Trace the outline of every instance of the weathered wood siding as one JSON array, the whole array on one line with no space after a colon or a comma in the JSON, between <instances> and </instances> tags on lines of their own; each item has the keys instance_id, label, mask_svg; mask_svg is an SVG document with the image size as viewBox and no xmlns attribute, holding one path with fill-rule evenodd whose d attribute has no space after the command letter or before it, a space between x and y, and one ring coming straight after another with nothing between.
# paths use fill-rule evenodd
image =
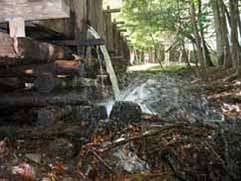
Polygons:
<instances>
[{"instance_id":1,"label":"weathered wood siding","mask_svg":"<svg viewBox=\"0 0 241 181\"><path fill-rule=\"evenodd\" d=\"M0 0L0 22L4 22L7 21L12 18L16 17L20 17L26 20L48 19L61 18L65 18L69 17L69 6L66 0Z\"/></svg>"},{"instance_id":2,"label":"weathered wood siding","mask_svg":"<svg viewBox=\"0 0 241 181\"><path fill-rule=\"evenodd\" d=\"M81 36L82 39L85 39L86 31L86 25L89 24L95 28L100 34L103 38L105 36L104 25L104 18L102 8L102 0L70 0L70 18L66 19L50 20L42 21L38 21L38 23L55 31L64 34L70 38L74 38Z\"/></svg>"}]
</instances>

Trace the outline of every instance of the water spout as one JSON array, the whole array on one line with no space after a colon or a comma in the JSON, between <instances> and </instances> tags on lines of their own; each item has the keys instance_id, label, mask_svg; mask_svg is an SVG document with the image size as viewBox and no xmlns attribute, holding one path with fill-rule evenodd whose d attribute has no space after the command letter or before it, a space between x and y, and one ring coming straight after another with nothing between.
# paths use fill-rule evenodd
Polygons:
<instances>
[{"instance_id":1,"label":"water spout","mask_svg":"<svg viewBox=\"0 0 241 181\"><path fill-rule=\"evenodd\" d=\"M100 77L101 82L102 96L104 93L105 86L104 83L104 76L103 78L104 72L102 64L101 56L98 48L97 50L97 58L99 63L100 69L100 74L99 79Z\"/></svg>"},{"instance_id":2,"label":"water spout","mask_svg":"<svg viewBox=\"0 0 241 181\"><path fill-rule=\"evenodd\" d=\"M106 70L110 77L111 83L112 83L112 87L115 99L115 100L119 100L120 98L120 91L117 79L116 74L112 65L111 59L107 49L105 45L101 45L100 48L103 54L106 65ZM93 37L97 39L101 38L100 36L93 27L89 26L88 31Z\"/></svg>"}]
</instances>

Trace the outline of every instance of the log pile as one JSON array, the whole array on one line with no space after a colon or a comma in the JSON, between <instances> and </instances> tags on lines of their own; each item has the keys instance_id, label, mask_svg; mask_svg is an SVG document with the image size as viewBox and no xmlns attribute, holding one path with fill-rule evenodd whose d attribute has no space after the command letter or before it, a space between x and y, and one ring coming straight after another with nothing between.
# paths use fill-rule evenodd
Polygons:
<instances>
[{"instance_id":1,"label":"log pile","mask_svg":"<svg viewBox=\"0 0 241 181\"><path fill-rule=\"evenodd\" d=\"M18 38L18 43L19 55L15 52L12 39L8 34L0 32L0 87L1 85L0 94L2 98L0 102L0 107L1 123L24 121L28 123L35 122L42 122L41 120L46 119L50 123L64 118L66 111L71 110L76 107L91 105L91 100L102 97L98 94L101 90L97 79L98 69L95 69L95 75L89 78L85 70L86 61L76 55L76 52L69 46L63 46L59 41L55 43L41 41L30 38ZM84 42L77 43L85 46L103 43L103 41L98 41L92 42L84 41Z\"/></svg>"}]
</instances>

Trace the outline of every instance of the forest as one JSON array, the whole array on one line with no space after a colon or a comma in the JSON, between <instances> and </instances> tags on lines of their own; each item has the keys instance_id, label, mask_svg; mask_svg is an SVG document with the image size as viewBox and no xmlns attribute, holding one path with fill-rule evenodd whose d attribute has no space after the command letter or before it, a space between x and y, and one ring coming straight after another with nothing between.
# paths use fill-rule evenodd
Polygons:
<instances>
[{"instance_id":1,"label":"forest","mask_svg":"<svg viewBox=\"0 0 241 181\"><path fill-rule=\"evenodd\" d=\"M58 0L51 1L44 0L0 0L0 7L0 181L69 181L92 180L131 181L237 181L241 179L241 1L237 0Z\"/></svg>"},{"instance_id":2,"label":"forest","mask_svg":"<svg viewBox=\"0 0 241 181\"><path fill-rule=\"evenodd\" d=\"M124 2L123 13L123 19L127 21L126 26L130 35L131 43L136 50L141 51L153 51L156 61L160 61L164 58L160 50L167 41L171 41L170 44L169 49L163 50L164 51L176 48L183 53L184 60L189 67L191 62L200 65L201 77L207 79L206 74L208 68L214 66L226 69L232 68L235 69L234 76L240 74L240 59L239 54L241 25L240 20L240 1L207 0L187 1L178 0L176 1L163 0L165 1L134 1L128 0ZM194 59L188 59L188 52L191 48L195 53Z\"/></svg>"}]
</instances>

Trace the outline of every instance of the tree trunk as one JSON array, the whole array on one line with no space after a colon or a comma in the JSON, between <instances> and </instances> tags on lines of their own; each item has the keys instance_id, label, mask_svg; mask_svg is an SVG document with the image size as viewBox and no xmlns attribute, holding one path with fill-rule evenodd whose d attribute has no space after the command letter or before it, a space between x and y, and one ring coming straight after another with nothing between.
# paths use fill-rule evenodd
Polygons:
<instances>
[{"instance_id":1,"label":"tree trunk","mask_svg":"<svg viewBox=\"0 0 241 181\"><path fill-rule=\"evenodd\" d=\"M182 63L183 55L183 50L180 50L179 53L179 58L178 61L180 65Z\"/></svg>"},{"instance_id":2,"label":"tree trunk","mask_svg":"<svg viewBox=\"0 0 241 181\"><path fill-rule=\"evenodd\" d=\"M203 44L206 58L207 66L212 66L210 67L214 66L214 65L211 59L210 52L207 45L206 41L204 39L204 46Z\"/></svg>"},{"instance_id":3,"label":"tree trunk","mask_svg":"<svg viewBox=\"0 0 241 181\"><path fill-rule=\"evenodd\" d=\"M185 42L183 40L182 42L182 53L184 57L185 62L186 62L188 68L192 68L191 67L187 53L185 46Z\"/></svg>"},{"instance_id":4,"label":"tree trunk","mask_svg":"<svg viewBox=\"0 0 241 181\"><path fill-rule=\"evenodd\" d=\"M213 12L214 18L215 27L216 37L216 42L217 52L218 62L219 66L222 66L224 63L224 50L222 44L222 35L221 22L220 9L219 5L218 0L211 0L211 4Z\"/></svg>"},{"instance_id":5,"label":"tree trunk","mask_svg":"<svg viewBox=\"0 0 241 181\"><path fill-rule=\"evenodd\" d=\"M232 49L232 53L233 67L235 64L236 74L239 75L240 75L241 71L240 64L239 47L238 36L238 27L239 11L237 11L238 5L238 0L231 0L229 1L230 5L230 9L231 25L231 35Z\"/></svg>"},{"instance_id":6,"label":"tree trunk","mask_svg":"<svg viewBox=\"0 0 241 181\"><path fill-rule=\"evenodd\" d=\"M204 52L202 46L202 41L199 33L198 30L196 19L196 14L195 5L193 1L192 0L191 7L191 19L194 33L196 42L197 49L197 53L198 59L201 65L201 75L204 80L207 80L207 72L204 58L203 53Z\"/></svg>"},{"instance_id":7,"label":"tree trunk","mask_svg":"<svg viewBox=\"0 0 241 181\"><path fill-rule=\"evenodd\" d=\"M200 37L201 38L202 50L204 61L204 63L206 67L209 66L214 66L211 60L210 54L208 49L206 41L205 42L204 28L201 23L199 23ZM200 0L198 0L198 8L199 14L198 19L200 20L202 13L202 1Z\"/></svg>"},{"instance_id":8,"label":"tree trunk","mask_svg":"<svg viewBox=\"0 0 241 181\"><path fill-rule=\"evenodd\" d=\"M223 0L218 0L218 2L220 9L220 19L221 23L222 37L222 43L224 59L224 67L227 68L231 67L232 65L232 60L230 46L229 42L228 33L227 23L225 10L226 8L224 3Z\"/></svg>"},{"instance_id":9,"label":"tree trunk","mask_svg":"<svg viewBox=\"0 0 241 181\"><path fill-rule=\"evenodd\" d=\"M237 7L237 9L236 9L238 11L237 13L238 13L238 28L239 28L239 36L241 37L241 17L240 18L239 7ZM238 5L239 6L239 5Z\"/></svg>"},{"instance_id":10,"label":"tree trunk","mask_svg":"<svg viewBox=\"0 0 241 181\"><path fill-rule=\"evenodd\" d=\"M57 95L55 94L49 95L45 95L33 93L28 93L20 94L15 93L11 94L1 95L0 104L0 109L24 107L30 107L28 108L35 107L43 107L53 105L61 106L66 105L88 105L89 103L88 99L87 97L83 97L78 94L74 93L62 94Z\"/></svg>"}]
</instances>

